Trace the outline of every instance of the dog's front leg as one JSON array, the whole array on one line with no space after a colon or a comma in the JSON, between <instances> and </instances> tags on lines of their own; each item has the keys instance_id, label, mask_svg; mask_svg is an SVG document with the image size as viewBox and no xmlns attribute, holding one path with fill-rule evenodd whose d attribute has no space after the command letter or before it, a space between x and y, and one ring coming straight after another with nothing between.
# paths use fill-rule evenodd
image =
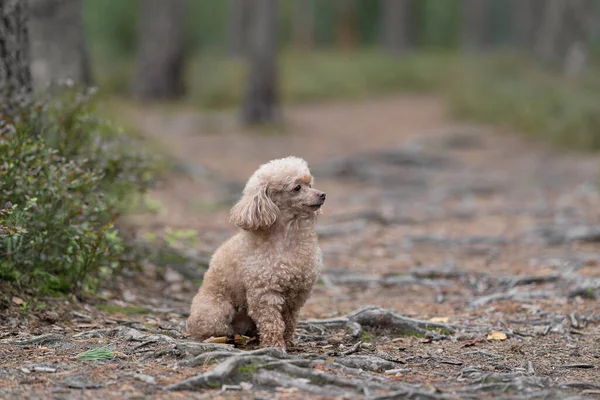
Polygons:
<instances>
[{"instance_id":1,"label":"dog's front leg","mask_svg":"<svg viewBox=\"0 0 600 400\"><path fill-rule=\"evenodd\" d=\"M299 310L294 309L289 306L286 306L283 315L285 325L285 329L284 338L287 348L294 347L294 335L297 324L299 314Z\"/></svg>"},{"instance_id":2,"label":"dog's front leg","mask_svg":"<svg viewBox=\"0 0 600 400\"><path fill-rule=\"evenodd\" d=\"M286 347L284 338L285 326L282 314L282 309L284 302L283 296L275 291L266 291L252 294L248 299L249 315L255 322L257 326L260 340L261 347L273 347L281 349L285 351Z\"/></svg>"}]
</instances>

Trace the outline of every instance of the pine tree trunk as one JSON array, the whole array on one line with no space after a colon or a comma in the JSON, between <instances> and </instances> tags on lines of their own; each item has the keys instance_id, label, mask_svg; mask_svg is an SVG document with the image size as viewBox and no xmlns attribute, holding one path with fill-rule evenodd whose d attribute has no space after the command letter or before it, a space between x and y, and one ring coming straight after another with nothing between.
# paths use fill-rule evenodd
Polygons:
<instances>
[{"instance_id":1,"label":"pine tree trunk","mask_svg":"<svg viewBox=\"0 0 600 400\"><path fill-rule=\"evenodd\" d=\"M408 49L410 42L409 38L410 34L410 22L411 0L383 0L381 13L383 33L382 34L383 44L390 52L402 52Z\"/></svg>"},{"instance_id":2,"label":"pine tree trunk","mask_svg":"<svg viewBox=\"0 0 600 400\"><path fill-rule=\"evenodd\" d=\"M53 82L61 80L70 80L76 83L91 84L91 77L87 49L85 44L82 14L82 0L29 0L29 25L31 68L34 87L40 89Z\"/></svg>"},{"instance_id":3,"label":"pine tree trunk","mask_svg":"<svg viewBox=\"0 0 600 400\"><path fill-rule=\"evenodd\" d=\"M589 45L593 37L595 13L594 0L547 0L541 24L534 51L538 59L549 65L561 65L567 75L578 75L586 68Z\"/></svg>"},{"instance_id":4,"label":"pine tree trunk","mask_svg":"<svg viewBox=\"0 0 600 400\"><path fill-rule=\"evenodd\" d=\"M355 47L357 39L356 13L357 9L356 0L337 0L337 30L336 34L338 47L345 49L350 49Z\"/></svg>"},{"instance_id":5,"label":"pine tree trunk","mask_svg":"<svg viewBox=\"0 0 600 400\"><path fill-rule=\"evenodd\" d=\"M315 13L315 0L293 0L292 25L292 32L294 47L303 50L309 50L314 48Z\"/></svg>"},{"instance_id":6,"label":"pine tree trunk","mask_svg":"<svg viewBox=\"0 0 600 400\"><path fill-rule=\"evenodd\" d=\"M0 0L0 113L4 115L10 114L16 109L22 98L26 96L31 92L32 84L29 61L29 51L28 28L27 21L28 17L27 2L19 0Z\"/></svg>"},{"instance_id":7,"label":"pine tree trunk","mask_svg":"<svg viewBox=\"0 0 600 400\"><path fill-rule=\"evenodd\" d=\"M537 57L544 62L550 62L557 59L559 51L558 46L562 28L563 19L563 15L565 11L566 1L562 0L547 0L547 3L543 11L542 21L535 47L535 52Z\"/></svg>"},{"instance_id":8,"label":"pine tree trunk","mask_svg":"<svg viewBox=\"0 0 600 400\"><path fill-rule=\"evenodd\" d=\"M254 0L254 6L251 28L249 52L250 64L250 72L248 85L242 111L242 118L245 124L259 124L280 122L279 107L277 61L278 17L278 0Z\"/></svg>"},{"instance_id":9,"label":"pine tree trunk","mask_svg":"<svg viewBox=\"0 0 600 400\"><path fill-rule=\"evenodd\" d=\"M524 51L529 51L533 48L537 31L539 27L540 14L543 7L540 6L540 0L514 0L513 6L514 14L514 42L518 48Z\"/></svg>"},{"instance_id":10,"label":"pine tree trunk","mask_svg":"<svg viewBox=\"0 0 600 400\"><path fill-rule=\"evenodd\" d=\"M467 52L478 52L486 50L489 40L489 20L486 0L462 0L461 8L462 16L461 45L463 50Z\"/></svg>"},{"instance_id":11,"label":"pine tree trunk","mask_svg":"<svg viewBox=\"0 0 600 400\"><path fill-rule=\"evenodd\" d=\"M229 14L228 41L229 53L233 56L242 56L246 53L248 46L248 38L249 28L253 5L253 0L229 0Z\"/></svg>"},{"instance_id":12,"label":"pine tree trunk","mask_svg":"<svg viewBox=\"0 0 600 400\"><path fill-rule=\"evenodd\" d=\"M134 77L132 90L135 97L146 100L159 99L171 99L180 97L183 93L182 74L183 70L185 43L184 31L187 0L141 0L141 21L137 62L137 72Z\"/></svg>"}]
</instances>

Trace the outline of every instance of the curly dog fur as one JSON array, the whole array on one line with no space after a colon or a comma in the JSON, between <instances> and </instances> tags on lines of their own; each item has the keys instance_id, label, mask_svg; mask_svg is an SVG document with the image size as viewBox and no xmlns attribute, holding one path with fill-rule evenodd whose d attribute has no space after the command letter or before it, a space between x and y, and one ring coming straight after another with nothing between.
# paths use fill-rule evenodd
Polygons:
<instances>
[{"instance_id":1,"label":"curly dog fur","mask_svg":"<svg viewBox=\"0 0 600 400\"><path fill-rule=\"evenodd\" d=\"M235 333L247 334L257 328L261 347L276 347L284 350L293 345L294 332L297 324L299 311L309 296L322 264L322 258L314 227L326 194L313 188L313 178L305 161L297 156L273 160L260 166L248 180L241 199L231 210L230 220L242 229L217 249L212 258L202 284L192 302L190 316L187 322L187 329L192 338L203 340L212 336L230 336Z\"/></svg>"}]
</instances>

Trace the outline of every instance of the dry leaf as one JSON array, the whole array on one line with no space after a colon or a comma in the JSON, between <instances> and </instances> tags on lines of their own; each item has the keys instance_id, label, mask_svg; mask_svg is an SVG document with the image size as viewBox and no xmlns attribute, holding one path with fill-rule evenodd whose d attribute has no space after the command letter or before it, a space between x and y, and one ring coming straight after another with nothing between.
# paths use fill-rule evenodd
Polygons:
<instances>
[{"instance_id":1,"label":"dry leaf","mask_svg":"<svg viewBox=\"0 0 600 400\"><path fill-rule=\"evenodd\" d=\"M18 297L14 296L13 298L12 296L12 302L17 305L22 305L24 302L24 300Z\"/></svg>"},{"instance_id":2,"label":"dry leaf","mask_svg":"<svg viewBox=\"0 0 600 400\"><path fill-rule=\"evenodd\" d=\"M487 340L493 340L500 341L505 340L507 339L507 335L503 332L494 330L489 333L487 337Z\"/></svg>"},{"instance_id":3,"label":"dry leaf","mask_svg":"<svg viewBox=\"0 0 600 400\"><path fill-rule=\"evenodd\" d=\"M431 322L438 323L445 323L449 322L449 317L434 317L430 319Z\"/></svg>"},{"instance_id":4,"label":"dry leaf","mask_svg":"<svg viewBox=\"0 0 600 400\"><path fill-rule=\"evenodd\" d=\"M234 339L234 343L238 345L246 345L252 342L257 339L254 337L250 337L242 335L236 334L235 333Z\"/></svg>"},{"instance_id":5,"label":"dry leaf","mask_svg":"<svg viewBox=\"0 0 600 400\"><path fill-rule=\"evenodd\" d=\"M224 337L211 337L203 341L206 343L219 343L223 344L227 343L228 339L226 336L222 336Z\"/></svg>"}]
</instances>

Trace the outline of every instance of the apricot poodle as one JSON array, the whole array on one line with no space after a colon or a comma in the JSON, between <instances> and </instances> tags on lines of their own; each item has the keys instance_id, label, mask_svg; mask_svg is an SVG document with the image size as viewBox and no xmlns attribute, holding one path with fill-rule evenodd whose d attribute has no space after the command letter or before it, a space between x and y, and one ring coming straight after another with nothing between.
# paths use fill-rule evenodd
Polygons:
<instances>
[{"instance_id":1,"label":"apricot poodle","mask_svg":"<svg viewBox=\"0 0 600 400\"><path fill-rule=\"evenodd\" d=\"M305 161L297 156L273 160L260 166L248 180L241 199L231 210L230 220L242 229L217 249L212 258L202 284L193 300L187 326L190 336L195 339L203 340L212 336L230 336L235 333L250 334L257 329L261 346L285 349L293 345L294 332L297 324L299 311L309 296L322 264L322 257L314 227L326 197L325 193L313 188L313 178Z\"/></svg>"}]
</instances>

